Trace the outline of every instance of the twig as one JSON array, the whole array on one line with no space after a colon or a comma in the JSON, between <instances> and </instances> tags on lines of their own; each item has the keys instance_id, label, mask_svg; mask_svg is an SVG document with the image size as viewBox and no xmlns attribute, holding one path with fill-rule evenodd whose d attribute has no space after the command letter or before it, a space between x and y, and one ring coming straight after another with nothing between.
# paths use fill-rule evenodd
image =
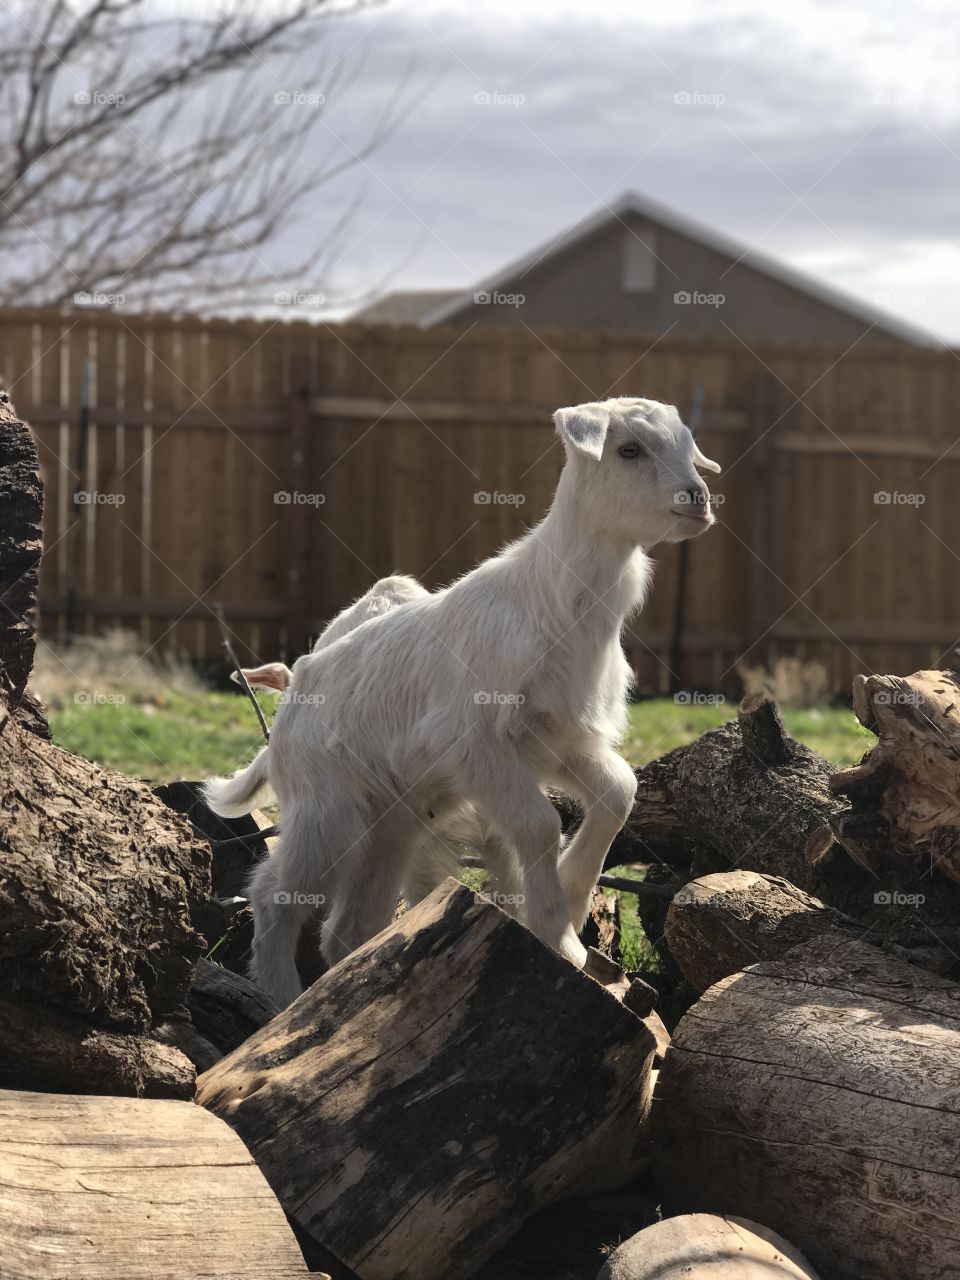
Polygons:
<instances>
[{"instance_id":1,"label":"twig","mask_svg":"<svg viewBox=\"0 0 960 1280\"><path fill-rule=\"evenodd\" d=\"M218 852L224 849L236 846L252 845L279 834L279 825L274 825L260 830L254 833L223 839L211 839L207 834L202 832L195 824L195 828Z\"/></svg>"},{"instance_id":2,"label":"twig","mask_svg":"<svg viewBox=\"0 0 960 1280\"><path fill-rule=\"evenodd\" d=\"M241 668L230 640L224 617L222 605L218 603L214 605L214 611L220 627L223 646L234 667L238 681L253 705L265 740L269 743L270 733L262 709Z\"/></svg>"}]
</instances>

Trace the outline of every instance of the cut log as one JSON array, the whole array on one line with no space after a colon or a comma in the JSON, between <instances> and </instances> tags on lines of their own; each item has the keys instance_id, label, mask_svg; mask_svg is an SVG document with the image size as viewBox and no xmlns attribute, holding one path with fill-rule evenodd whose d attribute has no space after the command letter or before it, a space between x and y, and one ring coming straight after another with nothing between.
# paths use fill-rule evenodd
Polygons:
<instances>
[{"instance_id":1,"label":"cut log","mask_svg":"<svg viewBox=\"0 0 960 1280\"><path fill-rule=\"evenodd\" d=\"M647 1227L617 1248L599 1273L597 1280L818 1280L817 1275L803 1256L779 1235L756 1223L741 1218L699 1213L670 1218Z\"/></svg>"},{"instance_id":2,"label":"cut log","mask_svg":"<svg viewBox=\"0 0 960 1280\"><path fill-rule=\"evenodd\" d=\"M829 781L834 769L828 760L788 735L776 704L763 694L752 694L741 703L737 719L705 734L688 746L674 750L638 772L638 801L621 838L617 859L629 862L658 861L680 866L678 846L667 818L684 831L684 847L692 851L686 864L707 872L733 863L782 875L803 888L812 871L806 857L807 844L842 806L830 793ZM647 827L643 794L656 793L651 826ZM627 837L636 842L628 848L622 844Z\"/></svg>"},{"instance_id":3,"label":"cut log","mask_svg":"<svg viewBox=\"0 0 960 1280\"><path fill-rule=\"evenodd\" d=\"M143 783L106 771L23 730L0 710L0 853L4 865L0 885L0 970L4 991L19 1003L40 1002L88 1019L91 1024L122 1031L142 1030L183 1007L195 962L203 952L203 938L190 927L189 905L209 892L209 845L194 838L186 824L157 800Z\"/></svg>"},{"instance_id":4,"label":"cut log","mask_svg":"<svg viewBox=\"0 0 960 1280\"><path fill-rule=\"evenodd\" d=\"M654 1038L646 1026L605 989L546 948L529 931L484 898L451 880L322 977L300 999L199 1079L197 1099L227 1120L243 1138L287 1211L318 1244L366 1280L456 1280L468 1276L509 1239L528 1215L562 1197L625 1184L646 1164L646 1113Z\"/></svg>"},{"instance_id":5,"label":"cut log","mask_svg":"<svg viewBox=\"0 0 960 1280\"><path fill-rule=\"evenodd\" d=\"M144 1035L107 1031L91 1027L85 1020L60 1013L41 1004L20 1005L4 997L0 1001L0 1088L21 1088L28 1080L34 1090L187 1099L194 1095L196 1073L188 1057L174 1047Z\"/></svg>"},{"instance_id":6,"label":"cut log","mask_svg":"<svg viewBox=\"0 0 960 1280\"><path fill-rule=\"evenodd\" d=\"M0 971L5 1003L3 1017L7 1028L22 1028L5 1046L4 1081L8 1087L39 1087L183 1097L194 1076L188 1060L148 1038L151 1028L184 1012L194 962L204 953L205 939L190 925L190 908L209 894L209 844L195 839L186 824L157 800L143 783L106 771L47 742L20 725L0 703Z\"/></svg>"},{"instance_id":7,"label":"cut log","mask_svg":"<svg viewBox=\"0 0 960 1280\"><path fill-rule=\"evenodd\" d=\"M251 981L207 960L201 960L196 968L188 999L192 1023L198 1032L224 1054L231 1052L280 1013L274 1001Z\"/></svg>"},{"instance_id":8,"label":"cut log","mask_svg":"<svg viewBox=\"0 0 960 1280\"><path fill-rule=\"evenodd\" d=\"M746 870L707 875L689 883L674 896L666 920L666 937L670 953L687 980L701 993L723 978L761 960L778 958L795 946L819 936L830 935L839 939L859 939L865 931L860 925L782 879Z\"/></svg>"},{"instance_id":9,"label":"cut log","mask_svg":"<svg viewBox=\"0 0 960 1280\"><path fill-rule=\"evenodd\" d=\"M42 707L25 689L33 664L35 645L33 618L42 548L43 489L35 443L29 429L19 421L7 392L0 392L0 686L10 711L20 724L43 737L49 738L49 730Z\"/></svg>"},{"instance_id":10,"label":"cut log","mask_svg":"<svg viewBox=\"0 0 960 1280\"><path fill-rule=\"evenodd\" d=\"M284 1214L243 1144L225 1124L192 1103L11 1092L0 1092L0 1265L4 1280L243 1280L292 1280L309 1274Z\"/></svg>"},{"instance_id":11,"label":"cut log","mask_svg":"<svg viewBox=\"0 0 960 1280\"><path fill-rule=\"evenodd\" d=\"M935 893L917 883L916 861L887 858L878 876L875 861L865 856L852 861L834 839L834 831L850 850L852 843L875 844L877 823L887 824L879 814L850 814L842 797L834 793L834 766L823 757L788 736L775 705L764 694L754 694L742 702L737 719L637 771L641 798L645 776L657 794L651 825L645 826L644 803L640 797L613 857L620 862L659 860L669 865L651 868L645 879L681 888L684 881L735 868L780 877L871 930L871 939L915 952L917 962L951 973L960 953L960 886L941 880ZM664 938L668 903L646 894L637 904L644 929L665 960L667 975L675 985L679 978ZM693 850L688 872L676 881L680 847L665 818L669 812L684 830L685 844ZM939 762L945 771L951 754L945 749ZM945 821L938 840L948 847ZM948 787L945 773L935 773L944 789Z\"/></svg>"},{"instance_id":12,"label":"cut log","mask_svg":"<svg viewBox=\"0 0 960 1280\"><path fill-rule=\"evenodd\" d=\"M820 938L719 982L682 1018L658 1077L653 1112L656 1176L671 1209L743 1214L786 1234L823 1272L839 1280L938 1280L960 1273L960 986L889 957L865 943Z\"/></svg>"},{"instance_id":13,"label":"cut log","mask_svg":"<svg viewBox=\"0 0 960 1280\"><path fill-rule=\"evenodd\" d=\"M927 670L905 677L876 675L855 677L854 710L860 721L880 739L858 766L835 773L830 785L834 793L848 797L852 810L834 816L830 826L838 842L859 863L874 873L895 862L906 862L918 878L934 870L960 883L960 789L957 763L960 758L960 678L955 672Z\"/></svg>"},{"instance_id":14,"label":"cut log","mask_svg":"<svg viewBox=\"0 0 960 1280\"><path fill-rule=\"evenodd\" d=\"M270 823L254 813L231 819L223 818L212 811L202 797L202 782L181 780L155 786L153 791L165 804L188 819L193 827L208 838L214 845L211 867L212 892L219 898L228 899L245 894L250 873L257 860L267 854L267 843L261 839L251 839L249 843L232 843L235 837L256 837L258 832ZM217 848L217 842L232 841L223 848Z\"/></svg>"}]
</instances>

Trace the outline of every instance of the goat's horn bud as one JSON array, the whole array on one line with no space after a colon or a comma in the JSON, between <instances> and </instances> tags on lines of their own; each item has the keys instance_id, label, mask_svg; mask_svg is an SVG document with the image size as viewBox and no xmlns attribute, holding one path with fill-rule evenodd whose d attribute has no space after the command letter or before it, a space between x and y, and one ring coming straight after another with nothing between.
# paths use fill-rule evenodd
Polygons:
<instances>
[{"instance_id":1,"label":"goat's horn bud","mask_svg":"<svg viewBox=\"0 0 960 1280\"><path fill-rule=\"evenodd\" d=\"M720 474L721 468L719 464L705 456L696 444L694 446L694 463L696 467Z\"/></svg>"}]
</instances>

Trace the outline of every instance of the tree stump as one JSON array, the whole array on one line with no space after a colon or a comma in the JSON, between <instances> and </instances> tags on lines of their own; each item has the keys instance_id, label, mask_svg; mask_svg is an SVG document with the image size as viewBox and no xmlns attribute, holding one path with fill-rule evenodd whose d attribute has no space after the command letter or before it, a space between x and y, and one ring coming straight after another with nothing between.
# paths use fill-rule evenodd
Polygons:
<instances>
[{"instance_id":1,"label":"tree stump","mask_svg":"<svg viewBox=\"0 0 960 1280\"><path fill-rule=\"evenodd\" d=\"M836 1280L939 1280L960 1273L960 1008L960 986L889 957L865 943L819 938L791 951L780 960L764 962L715 984L680 1022L658 1078L653 1109L654 1171L672 1209L742 1214L788 1235L816 1266Z\"/></svg>"},{"instance_id":2,"label":"tree stump","mask_svg":"<svg viewBox=\"0 0 960 1280\"><path fill-rule=\"evenodd\" d=\"M121 1098L95 1098L0 1091L0 1268L5 1280L289 1280L309 1275L283 1212L245 1147L228 1126L192 1103Z\"/></svg>"},{"instance_id":3,"label":"tree stump","mask_svg":"<svg viewBox=\"0 0 960 1280\"><path fill-rule=\"evenodd\" d=\"M7 1028L23 1028L6 1042L3 1075L6 1086L59 1088L76 1092L104 1088L112 1092L157 1093L169 1082L172 1095L180 1098L192 1073L186 1060L172 1062L152 1040L137 1046L132 1041L168 1018L183 1013L194 964L205 949L204 939L190 925L190 907L209 894L209 847L141 783L104 770L51 744L19 725L0 702L0 966Z\"/></svg>"},{"instance_id":4,"label":"tree stump","mask_svg":"<svg viewBox=\"0 0 960 1280\"><path fill-rule=\"evenodd\" d=\"M879 872L868 859L851 860L834 838L834 831L849 849L858 817L847 812L830 761L787 736L777 706L762 692L745 698L736 719L637 771L638 780L657 793L651 823L646 825L642 784L634 811L620 838L616 861L653 861L647 880L682 886L685 881L735 868L781 878L871 930L871 939L906 949L917 955L918 963L952 973L960 955L960 886L941 879L935 893L919 884L916 860L887 856ZM638 908L645 931L664 957L668 976L676 983L679 978L664 937L669 900L641 897ZM941 797L948 791L949 748L941 756L942 773L935 773ZM949 847L949 822L943 821L934 846ZM684 848L693 849L687 872L679 870ZM669 820L670 813L685 833L681 842ZM876 815L867 813L866 820L874 829Z\"/></svg>"},{"instance_id":5,"label":"tree stump","mask_svg":"<svg viewBox=\"0 0 960 1280\"><path fill-rule=\"evenodd\" d=\"M704 876L690 882L673 897L666 919L666 937L670 953L687 980L701 993L723 978L761 960L778 958L795 946L825 934L841 939L859 939L865 930L855 922L782 879L747 871L735 871Z\"/></svg>"},{"instance_id":6,"label":"tree stump","mask_svg":"<svg viewBox=\"0 0 960 1280\"><path fill-rule=\"evenodd\" d=\"M746 1219L699 1213L666 1219L649 1226L617 1247L600 1272L596 1280L817 1280L816 1274L800 1253L774 1232Z\"/></svg>"},{"instance_id":7,"label":"tree stump","mask_svg":"<svg viewBox=\"0 0 960 1280\"><path fill-rule=\"evenodd\" d=\"M852 858L873 873L891 864L905 864L918 880L934 870L960 883L960 677L954 672L930 670L904 677L875 675L856 677L854 684L854 711L863 725L878 735L879 741L858 766L837 772L830 782L835 795L848 797L852 809L833 816L830 825L834 837Z\"/></svg>"},{"instance_id":8,"label":"tree stump","mask_svg":"<svg viewBox=\"0 0 960 1280\"><path fill-rule=\"evenodd\" d=\"M19 420L6 392L0 392L0 687L11 713L21 724L43 737L49 738L49 730L41 706L25 689L32 669L35 649L33 619L42 549L43 490L35 444L29 429Z\"/></svg>"},{"instance_id":9,"label":"tree stump","mask_svg":"<svg viewBox=\"0 0 960 1280\"><path fill-rule=\"evenodd\" d=\"M484 898L451 880L322 977L291 1006L198 1080L198 1100L228 1121L248 1146L286 1210L318 1245L366 1280L457 1280L469 1276L538 1209L563 1197L623 1185L646 1163L646 1120L654 1037L643 1023L600 985L546 948L525 928Z\"/></svg>"}]
</instances>

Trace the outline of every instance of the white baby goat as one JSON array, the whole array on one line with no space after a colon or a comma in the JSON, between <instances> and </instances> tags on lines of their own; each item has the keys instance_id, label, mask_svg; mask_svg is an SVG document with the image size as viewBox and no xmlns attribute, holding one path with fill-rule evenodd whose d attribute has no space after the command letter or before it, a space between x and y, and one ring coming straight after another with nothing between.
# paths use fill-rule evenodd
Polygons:
<instances>
[{"instance_id":1,"label":"white baby goat","mask_svg":"<svg viewBox=\"0 0 960 1280\"><path fill-rule=\"evenodd\" d=\"M414 905L459 868L461 855L470 847L485 850L495 837L473 813L463 812L442 827L432 822L421 831L414 843L402 888L402 895L408 905ZM311 653L317 653L370 619L380 617L399 605L428 596L429 592L414 577L396 574L379 580L365 593L331 620L314 643ZM271 662L255 668L241 669L249 687L269 690L280 695L285 694L292 678L291 669L281 662ZM221 808L222 816L238 816L248 811L251 804L264 802L269 788L266 784L261 792L230 811L229 815ZM230 677L237 683L241 683L235 671Z\"/></svg>"},{"instance_id":2,"label":"white baby goat","mask_svg":"<svg viewBox=\"0 0 960 1280\"><path fill-rule=\"evenodd\" d=\"M415 578L404 575L394 575L379 580L351 605L345 608L330 621L313 645L311 652L317 653L370 618L380 617L399 604L427 596L429 592ZM267 689L280 694L286 691L292 678L292 671L283 663L275 662L241 670L250 687ZM237 683L241 683L235 671L230 678Z\"/></svg>"},{"instance_id":3,"label":"white baby goat","mask_svg":"<svg viewBox=\"0 0 960 1280\"><path fill-rule=\"evenodd\" d=\"M713 524L708 493L695 468L720 469L701 454L674 407L648 400L623 398L558 410L554 418L567 458L551 509L537 528L444 590L404 604L295 664L288 694L275 719L270 746L233 779L208 782L207 800L218 813L246 812L268 778L281 804L281 849L256 867L250 886L256 924L251 974L282 1004L301 992L294 957L296 937L309 906L296 906L296 895L323 894L329 907L321 946L332 965L386 925L392 915L418 830L434 817L443 822L468 802L503 838L485 851L501 886L511 883L519 865L526 923L544 942L579 966L586 956L577 936L610 843L631 810L636 786L633 771L613 749L624 730L629 670L619 642L623 622L642 603L652 572L644 548L697 535ZM541 788L549 784L577 798L584 806L584 821L561 855L560 818Z\"/></svg>"}]
</instances>

